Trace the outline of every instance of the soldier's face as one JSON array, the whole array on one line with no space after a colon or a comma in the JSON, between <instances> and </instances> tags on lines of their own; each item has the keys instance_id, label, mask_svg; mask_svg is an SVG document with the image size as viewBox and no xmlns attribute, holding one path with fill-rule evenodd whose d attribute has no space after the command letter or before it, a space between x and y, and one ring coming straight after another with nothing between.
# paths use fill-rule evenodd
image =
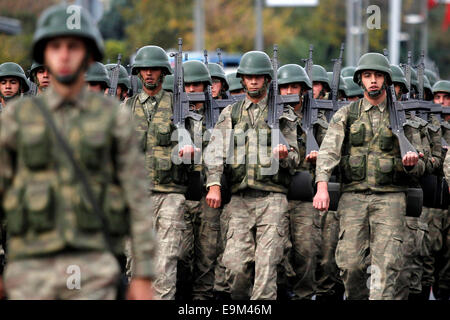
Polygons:
<instances>
[{"instance_id":1,"label":"soldier's face","mask_svg":"<svg viewBox=\"0 0 450 320\"><path fill-rule=\"evenodd\" d=\"M199 92L203 92L205 88L205 84L202 82L192 82L190 83L185 83L185 91L189 93Z\"/></svg>"},{"instance_id":2,"label":"soldier's face","mask_svg":"<svg viewBox=\"0 0 450 320\"><path fill-rule=\"evenodd\" d=\"M87 53L84 41L78 38L72 37L62 37L58 38L55 38L49 41L44 51L44 62L53 75L60 77L70 76L76 73L82 65ZM85 76L81 74L80 76Z\"/></svg>"},{"instance_id":3,"label":"soldier's face","mask_svg":"<svg viewBox=\"0 0 450 320\"><path fill-rule=\"evenodd\" d=\"M18 93L18 92L20 88L20 82L17 78L13 77L5 77L0 80L0 91L4 97L11 97Z\"/></svg>"},{"instance_id":4,"label":"soldier's face","mask_svg":"<svg viewBox=\"0 0 450 320\"><path fill-rule=\"evenodd\" d=\"M400 92L401 92L402 87L400 87L402 86L398 84L394 84L394 87L397 98L398 97Z\"/></svg>"},{"instance_id":5,"label":"soldier's face","mask_svg":"<svg viewBox=\"0 0 450 320\"><path fill-rule=\"evenodd\" d=\"M313 91L314 99L318 99L320 95L320 94L324 87L322 83L320 82L313 82Z\"/></svg>"},{"instance_id":6,"label":"soldier's face","mask_svg":"<svg viewBox=\"0 0 450 320\"><path fill-rule=\"evenodd\" d=\"M39 82L40 87L43 88L47 88L50 84L49 72L48 72L47 68L40 68L36 73L37 78Z\"/></svg>"},{"instance_id":7,"label":"soldier's face","mask_svg":"<svg viewBox=\"0 0 450 320\"><path fill-rule=\"evenodd\" d=\"M434 103L439 104L440 104L445 107L450 107L450 94L443 92L439 92L434 95Z\"/></svg>"},{"instance_id":8,"label":"soldier's face","mask_svg":"<svg viewBox=\"0 0 450 320\"><path fill-rule=\"evenodd\" d=\"M220 92L222 89L222 83L220 78L213 77L212 79L212 83L211 90L213 98L215 98L219 96Z\"/></svg>"},{"instance_id":9,"label":"soldier's face","mask_svg":"<svg viewBox=\"0 0 450 320\"><path fill-rule=\"evenodd\" d=\"M281 95L289 95L296 94L300 95L302 92L302 87L300 83L288 83L290 84L285 84L279 85Z\"/></svg>"},{"instance_id":10,"label":"soldier's face","mask_svg":"<svg viewBox=\"0 0 450 320\"><path fill-rule=\"evenodd\" d=\"M364 70L361 75L361 79L362 83L367 90L367 91L371 92L372 91L374 92L382 89L385 80L384 75L382 72L380 72L372 70Z\"/></svg>"},{"instance_id":11,"label":"soldier's face","mask_svg":"<svg viewBox=\"0 0 450 320\"><path fill-rule=\"evenodd\" d=\"M162 71L162 69L158 67L151 67L147 68L141 68L139 72L140 72L141 75L143 80L148 84L156 84L161 75Z\"/></svg>"},{"instance_id":12,"label":"soldier's face","mask_svg":"<svg viewBox=\"0 0 450 320\"><path fill-rule=\"evenodd\" d=\"M105 90L102 84L98 82L89 82L88 85L88 89L93 92L104 92Z\"/></svg>"},{"instance_id":13,"label":"soldier's face","mask_svg":"<svg viewBox=\"0 0 450 320\"><path fill-rule=\"evenodd\" d=\"M242 75L242 79L248 91L256 91L262 89L264 85L265 80L265 76L263 75Z\"/></svg>"}]
</instances>

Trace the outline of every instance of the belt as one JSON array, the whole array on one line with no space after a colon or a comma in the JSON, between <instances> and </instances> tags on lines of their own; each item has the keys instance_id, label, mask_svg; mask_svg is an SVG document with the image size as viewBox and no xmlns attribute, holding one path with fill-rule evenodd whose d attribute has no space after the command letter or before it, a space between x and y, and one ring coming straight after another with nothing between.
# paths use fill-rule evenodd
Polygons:
<instances>
[{"instance_id":1,"label":"belt","mask_svg":"<svg viewBox=\"0 0 450 320\"><path fill-rule=\"evenodd\" d=\"M238 192L239 195L242 196L259 197L265 197L267 196L272 192L268 191L259 190L255 189L247 188Z\"/></svg>"},{"instance_id":2,"label":"belt","mask_svg":"<svg viewBox=\"0 0 450 320\"><path fill-rule=\"evenodd\" d=\"M376 193L371 190L369 188L368 190L364 190L352 191L355 193L366 195L372 195Z\"/></svg>"}]
</instances>

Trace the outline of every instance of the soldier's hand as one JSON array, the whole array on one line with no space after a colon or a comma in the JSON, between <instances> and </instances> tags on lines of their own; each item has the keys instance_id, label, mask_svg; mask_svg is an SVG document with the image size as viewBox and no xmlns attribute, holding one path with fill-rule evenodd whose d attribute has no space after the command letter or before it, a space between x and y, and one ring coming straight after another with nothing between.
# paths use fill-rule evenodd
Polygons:
<instances>
[{"instance_id":1,"label":"soldier's hand","mask_svg":"<svg viewBox=\"0 0 450 320\"><path fill-rule=\"evenodd\" d=\"M280 144L275 148L273 150L273 156L277 159L284 159L288 157L288 148L284 145Z\"/></svg>"},{"instance_id":2,"label":"soldier's hand","mask_svg":"<svg viewBox=\"0 0 450 320\"><path fill-rule=\"evenodd\" d=\"M405 167L410 167L414 166L418 163L419 157L417 153L409 151L404 157L403 156L402 162Z\"/></svg>"},{"instance_id":3,"label":"soldier's hand","mask_svg":"<svg viewBox=\"0 0 450 320\"><path fill-rule=\"evenodd\" d=\"M152 284L151 280L144 278L132 278L129 287L127 294L127 300L153 300L154 296Z\"/></svg>"},{"instance_id":4,"label":"soldier's hand","mask_svg":"<svg viewBox=\"0 0 450 320\"><path fill-rule=\"evenodd\" d=\"M328 210L330 200L328 190L328 183L323 181L321 181L317 183L317 190L316 194L313 199L313 205L317 210L324 211Z\"/></svg>"},{"instance_id":5,"label":"soldier's hand","mask_svg":"<svg viewBox=\"0 0 450 320\"><path fill-rule=\"evenodd\" d=\"M209 189L208 193L206 197L206 202L209 207L214 208L219 208L221 205L221 195L220 186L216 185L212 185L214 186L210 186Z\"/></svg>"},{"instance_id":6,"label":"soldier's hand","mask_svg":"<svg viewBox=\"0 0 450 320\"><path fill-rule=\"evenodd\" d=\"M186 145L188 146L184 146L179 152L179 156L180 158L193 159L194 157L195 152L199 152L200 150L199 148L195 148L191 145Z\"/></svg>"},{"instance_id":7,"label":"soldier's hand","mask_svg":"<svg viewBox=\"0 0 450 320\"><path fill-rule=\"evenodd\" d=\"M308 162L312 163L316 163L317 158L318 156L318 152L316 151L311 151L309 155L306 156L305 160Z\"/></svg>"}]
</instances>

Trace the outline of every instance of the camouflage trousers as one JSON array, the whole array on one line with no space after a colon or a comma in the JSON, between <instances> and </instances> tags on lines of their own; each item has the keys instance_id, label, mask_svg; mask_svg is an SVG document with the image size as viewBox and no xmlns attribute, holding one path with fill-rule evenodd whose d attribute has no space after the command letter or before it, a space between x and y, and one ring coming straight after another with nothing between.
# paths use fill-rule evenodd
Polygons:
<instances>
[{"instance_id":1,"label":"camouflage trousers","mask_svg":"<svg viewBox=\"0 0 450 320\"><path fill-rule=\"evenodd\" d=\"M339 269L336 263L335 253L339 237L339 219L337 211L328 211L323 213L321 220L322 239L321 252L321 258L319 262L317 276L317 288L316 292L317 298L335 296L339 301L341 296L343 299L343 290L344 292L342 281L339 275Z\"/></svg>"},{"instance_id":2,"label":"camouflage trousers","mask_svg":"<svg viewBox=\"0 0 450 320\"><path fill-rule=\"evenodd\" d=\"M350 192L344 192L341 196L338 207L338 213L340 220L339 240L336 251L336 262L340 270L340 274L345 287L345 294L349 300L359 300L368 298L372 300L395 300L396 286L403 263L402 245L405 227L406 197L405 193L391 193L369 194Z\"/></svg>"},{"instance_id":3,"label":"camouflage trousers","mask_svg":"<svg viewBox=\"0 0 450 320\"><path fill-rule=\"evenodd\" d=\"M422 257L427 255L428 246L426 242L428 237L428 226L420 221L419 217L407 217L405 219L407 228L405 230L404 239L402 248L404 260L404 264L397 284L397 289L396 300L407 300L410 293L413 294L419 294L422 290L422 286L421 282L423 271L423 262Z\"/></svg>"},{"instance_id":4,"label":"camouflage trousers","mask_svg":"<svg viewBox=\"0 0 450 320\"><path fill-rule=\"evenodd\" d=\"M219 251L218 247L220 240L220 209L214 209L208 206L204 196L199 203L200 209L195 216L194 223L194 255L193 278L193 299L198 300L213 299L213 292L215 276L214 272Z\"/></svg>"},{"instance_id":5,"label":"camouflage trousers","mask_svg":"<svg viewBox=\"0 0 450 320\"><path fill-rule=\"evenodd\" d=\"M312 202L305 202L303 201L289 200L289 234L292 245L290 252L290 261L294 272L294 276L289 278L290 285L288 286L292 289L293 295L293 299L306 299L310 300L315 293L317 284L316 279L316 269L319 260L321 244L320 212L313 207Z\"/></svg>"},{"instance_id":6,"label":"camouflage trousers","mask_svg":"<svg viewBox=\"0 0 450 320\"><path fill-rule=\"evenodd\" d=\"M183 194L171 193L153 193L151 197L152 205L152 211L154 219L154 228L158 241L158 246L156 264L157 279L154 282L155 298L163 300L175 300L177 276L177 268L179 260L185 261L189 259L185 257L189 254L186 236L188 230L185 216L186 210L185 197Z\"/></svg>"},{"instance_id":7,"label":"camouflage trousers","mask_svg":"<svg viewBox=\"0 0 450 320\"><path fill-rule=\"evenodd\" d=\"M435 274L436 280L433 287L433 291L436 298L441 300L448 300L450 297L450 222L449 211L445 209L444 214L442 236L443 241L441 250L436 254L436 269Z\"/></svg>"},{"instance_id":8,"label":"camouflage trousers","mask_svg":"<svg viewBox=\"0 0 450 320\"><path fill-rule=\"evenodd\" d=\"M277 296L277 268L285 254L286 234L288 202L285 194L246 189L245 191L233 194L230 202L224 207L223 211L230 216L226 245L223 257L223 262L226 268L226 277L229 284L232 299L239 300L244 300L249 298L253 300L275 300Z\"/></svg>"},{"instance_id":9,"label":"camouflage trousers","mask_svg":"<svg viewBox=\"0 0 450 320\"><path fill-rule=\"evenodd\" d=\"M225 267L223 263L223 253L225 249L226 245L227 235L230 217L230 212L222 209L220 215L220 234L218 246L218 252L217 263L214 271L215 275L214 286L214 291L221 292L230 293L230 287L226 279L225 271Z\"/></svg>"},{"instance_id":10,"label":"camouflage trousers","mask_svg":"<svg viewBox=\"0 0 450 320\"><path fill-rule=\"evenodd\" d=\"M423 258L423 267L424 269L422 279L422 284L424 287L428 287L432 286L435 281L435 265L436 255L441 249L443 245L443 241L442 234L445 216L445 211L441 209L423 207L421 216L420 217L420 221L428 226L428 237L429 237L427 242L429 246L427 252L428 250L428 254Z\"/></svg>"},{"instance_id":11,"label":"camouflage trousers","mask_svg":"<svg viewBox=\"0 0 450 320\"><path fill-rule=\"evenodd\" d=\"M11 261L7 264L4 275L4 285L9 300L66 300L70 299L77 300L111 300L116 298L119 272L119 267L116 258L108 252L65 252L49 257L33 258Z\"/></svg>"}]
</instances>

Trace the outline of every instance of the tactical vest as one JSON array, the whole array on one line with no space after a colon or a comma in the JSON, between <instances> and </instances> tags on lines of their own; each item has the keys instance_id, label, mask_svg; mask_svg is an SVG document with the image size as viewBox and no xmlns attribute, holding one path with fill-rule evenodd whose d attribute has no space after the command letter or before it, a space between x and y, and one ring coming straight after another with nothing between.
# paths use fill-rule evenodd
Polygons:
<instances>
[{"instance_id":1,"label":"tactical vest","mask_svg":"<svg viewBox=\"0 0 450 320\"><path fill-rule=\"evenodd\" d=\"M40 99L47 106L45 97L24 98L21 103L15 105L15 120L18 124L17 143L16 171L12 182L3 198L3 207L6 217L11 260L33 256L53 253L68 247L85 250L107 250L104 240L101 221L90 205L82 185L75 176L73 168L58 145L42 114L36 110L36 99ZM112 240L112 244L116 254L123 252L123 236L129 234L129 209L125 199L123 190L117 182L118 178L113 175L115 163L111 155L116 146L114 141L113 126L119 107L104 108L111 105L111 100L91 93L86 93L85 107L78 112L62 131L67 132L66 138L71 146L75 157L86 171L96 199L103 209L107 219L108 230Z\"/></svg>"},{"instance_id":2,"label":"tactical vest","mask_svg":"<svg viewBox=\"0 0 450 320\"><path fill-rule=\"evenodd\" d=\"M248 188L273 192L287 193L291 180L291 175L288 170L279 166L278 172L274 175L265 175L262 170L270 168L272 151L271 142L271 131L265 120L268 113L268 107L265 108L263 112L259 111L254 124L252 125L248 111L243 107L245 100L233 103L231 116L234 132L232 149L233 161L225 167L231 178L231 187L232 193ZM296 121L295 115L290 115L285 113L280 119L280 129L283 130L283 121ZM250 130L254 138L251 142L247 131ZM255 163L249 163L251 153ZM260 139L266 139L262 142Z\"/></svg>"},{"instance_id":3,"label":"tactical vest","mask_svg":"<svg viewBox=\"0 0 450 320\"><path fill-rule=\"evenodd\" d=\"M385 109L384 117L381 121L377 132L372 132L372 128L368 113L362 110L362 99L350 104L345 137L343 147L343 155L341 159L341 168L343 184L343 191L345 192L370 190L374 192L397 192L406 191L407 187L408 176L404 172L398 142L396 138L389 127L389 112Z\"/></svg>"},{"instance_id":4,"label":"tactical vest","mask_svg":"<svg viewBox=\"0 0 450 320\"><path fill-rule=\"evenodd\" d=\"M132 113L136 121L136 130L141 138L141 146L142 150L145 154L147 170L148 170L151 183L151 191L167 193L186 193L187 189L188 177L187 173L189 165L176 165L172 160L172 152L178 153L177 141L171 141L172 134L176 129L171 119L173 115L172 102L172 94L164 90L160 102L156 104L155 108L148 108L145 110L144 106L139 102L138 95L126 102L131 107Z\"/></svg>"}]
</instances>

